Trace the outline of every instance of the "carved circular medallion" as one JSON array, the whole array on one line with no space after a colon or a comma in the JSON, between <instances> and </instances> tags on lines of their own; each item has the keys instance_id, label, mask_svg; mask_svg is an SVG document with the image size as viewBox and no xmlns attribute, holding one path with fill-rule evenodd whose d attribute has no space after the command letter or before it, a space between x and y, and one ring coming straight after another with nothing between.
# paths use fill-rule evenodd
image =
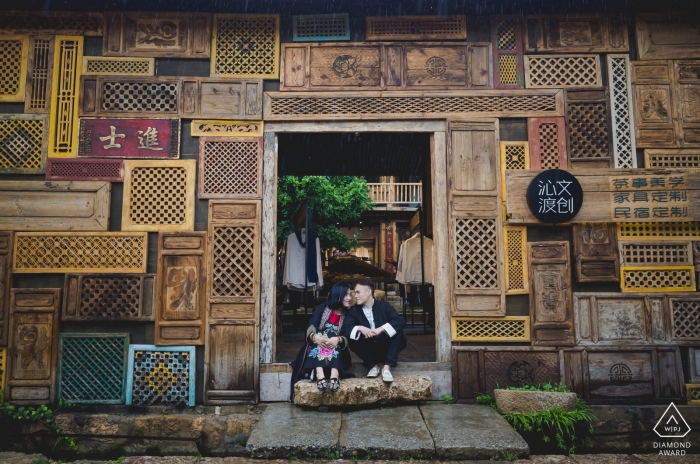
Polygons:
<instances>
[{"instance_id":1,"label":"carved circular medallion","mask_svg":"<svg viewBox=\"0 0 700 464\"><path fill-rule=\"evenodd\" d=\"M615 385L619 386L623 386L628 384L633 379L633 375L631 369L625 364L620 363L612 366L609 374L611 382Z\"/></svg>"},{"instance_id":2,"label":"carved circular medallion","mask_svg":"<svg viewBox=\"0 0 700 464\"><path fill-rule=\"evenodd\" d=\"M342 55L335 58L332 68L337 77L344 78L349 78L354 76L357 72L358 66L356 58L350 55Z\"/></svg>"},{"instance_id":3,"label":"carved circular medallion","mask_svg":"<svg viewBox=\"0 0 700 464\"><path fill-rule=\"evenodd\" d=\"M442 75L446 72L447 68L446 62L442 57L434 56L429 58L426 62L426 70L431 77L436 78Z\"/></svg>"},{"instance_id":4,"label":"carved circular medallion","mask_svg":"<svg viewBox=\"0 0 700 464\"><path fill-rule=\"evenodd\" d=\"M529 363L525 361L516 361L511 364L508 369L508 377L510 381L520 384L524 383L529 384L534 384L534 370L533 366Z\"/></svg>"}]
</instances>

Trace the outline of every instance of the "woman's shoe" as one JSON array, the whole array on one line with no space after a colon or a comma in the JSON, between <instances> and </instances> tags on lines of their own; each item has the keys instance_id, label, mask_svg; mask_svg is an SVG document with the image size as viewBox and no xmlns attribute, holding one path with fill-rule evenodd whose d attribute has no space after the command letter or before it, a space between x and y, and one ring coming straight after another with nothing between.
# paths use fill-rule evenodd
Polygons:
<instances>
[{"instance_id":1,"label":"woman's shoe","mask_svg":"<svg viewBox=\"0 0 700 464\"><path fill-rule=\"evenodd\" d=\"M327 388L328 384L325 378L321 378L323 379L319 379L317 383L317 389L320 391L325 391Z\"/></svg>"},{"instance_id":2,"label":"woman's shoe","mask_svg":"<svg viewBox=\"0 0 700 464\"><path fill-rule=\"evenodd\" d=\"M339 390L340 386L340 383L338 378L331 378L330 380L330 384L329 388L331 392L335 392Z\"/></svg>"}]
</instances>

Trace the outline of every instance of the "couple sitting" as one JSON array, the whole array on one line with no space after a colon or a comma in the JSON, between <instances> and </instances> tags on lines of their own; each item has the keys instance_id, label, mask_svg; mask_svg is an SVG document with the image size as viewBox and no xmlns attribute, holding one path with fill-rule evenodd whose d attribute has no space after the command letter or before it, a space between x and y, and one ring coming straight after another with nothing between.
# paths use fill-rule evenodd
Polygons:
<instances>
[{"instance_id":1,"label":"couple sitting","mask_svg":"<svg viewBox=\"0 0 700 464\"><path fill-rule=\"evenodd\" d=\"M408 345L403 329L405 322L402 316L388 303L373 299L374 285L371 279L362 278L357 281L354 290L356 305L351 307L352 296L350 286L345 283L337 283L332 288L327 302L316 308L307 327L307 343L292 364L293 369L291 387L292 399L294 384L302 378L317 378L317 388L321 391L328 389L333 392L339 390L341 377L346 378L352 376L348 371L352 362L347 347L361 358L365 366L369 368L368 378L377 378L380 374L385 382L393 382L390 368L397 365L398 353Z\"/></svg>"}]
</instances>

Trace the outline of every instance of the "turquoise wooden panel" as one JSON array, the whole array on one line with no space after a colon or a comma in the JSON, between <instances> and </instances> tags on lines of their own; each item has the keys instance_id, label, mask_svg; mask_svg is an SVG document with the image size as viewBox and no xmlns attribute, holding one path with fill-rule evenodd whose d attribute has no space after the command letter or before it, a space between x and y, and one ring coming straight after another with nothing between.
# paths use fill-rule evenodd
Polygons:
<instances>
[{"instance_id":1,"label":"turquoise wooden panel","mask_svg":"<svg viewBox=\"0 0 700 464\"><path fill-rule=\"evenodd\" d=\"M128 359L126 397L126 405L158 405L195 406L195 346L187 346L130 345Z\"/></svg>"}]
</instances>

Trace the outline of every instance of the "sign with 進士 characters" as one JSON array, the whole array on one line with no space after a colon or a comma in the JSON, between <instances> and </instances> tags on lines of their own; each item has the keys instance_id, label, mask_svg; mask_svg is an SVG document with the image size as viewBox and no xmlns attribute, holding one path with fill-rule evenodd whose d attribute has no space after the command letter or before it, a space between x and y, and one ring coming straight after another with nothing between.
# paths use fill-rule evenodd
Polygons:
<instances>
[{"instance_id":1,"label":"sign with \u9032\u58eb characters","mask_svg":"<svg viewBox=\"0 0 700 464\"><path fill-rule=\"evenodd\" d=\"M572 223L666 222L683 222L700 220L700 170L692 169L576 169L571 171L580 183L585 200L577 214L566 222ZM528 205L526 192L531 183L543 171L539 170L506 170L506 211L508 224L542 224L542 220L533 213Z\"/></svg>"},{"instance_id":2,"label":"sign with \u9032\u58eb characters","mask_svg":"<svg viewBox=\"0 0 700 464\"><path fill-rule=\"evenodd\" d=\"M180 121L176 118L127 119L117 118L80 118L78 157L157 159L179 159L180 131Z\"/></svg>"}]
</instances>

